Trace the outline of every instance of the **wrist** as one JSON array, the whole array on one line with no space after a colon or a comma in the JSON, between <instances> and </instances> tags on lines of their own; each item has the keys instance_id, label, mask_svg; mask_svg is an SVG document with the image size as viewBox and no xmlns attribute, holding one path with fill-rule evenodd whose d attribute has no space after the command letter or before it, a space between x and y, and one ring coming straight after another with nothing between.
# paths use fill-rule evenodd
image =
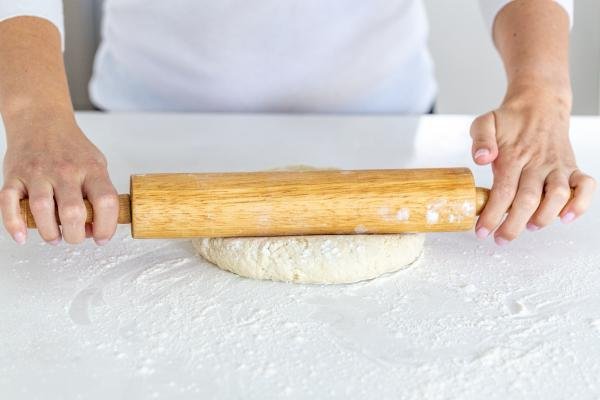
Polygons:
<instances>
[{"instance_id":1,"label":"wrist","mask_svg":"<svg viewBox=\"0 0 600 400\"><path fill-rule=\"evenodd\" d=\"M572 105L572 92L569 79L556 79L544 79L537 77L530 79L520 79L509 82L503 104L509 104L527 106L534 104L547 104L570 113Z\"/></svg>"},{"instance_id":2,"label":"wrist","mask_svg":"<svg viewBox=\"0 0 600 400\"><path fill-rule=\"evenodd\" d=\"M75 123L74 112L70 103L58 101L35 101L23 98L11 102L9 106L2 107L2 117L8 137L14 134L22 135L29 131L35 131L41 128L47 128L53 126Z\"/></svg>"}]
</instances>

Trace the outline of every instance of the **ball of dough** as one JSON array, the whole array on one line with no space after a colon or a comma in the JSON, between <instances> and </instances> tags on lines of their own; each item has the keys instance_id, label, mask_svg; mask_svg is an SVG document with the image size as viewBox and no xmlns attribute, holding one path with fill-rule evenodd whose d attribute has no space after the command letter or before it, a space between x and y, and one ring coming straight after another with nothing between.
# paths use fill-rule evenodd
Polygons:
<instances>
[{"instance_id":1,"label":"ball of dough","mask_svg":"<svg viewBox=\"0 0 600 400\"><path fill-rule=\"evenodd\" d=\"M263 279L288 282L326 284L349 283L375 278L383 274L399 270L413 262L422 252L424 241L424 234L390 234L386 235L332 235L232 238L201 238L193 240L193 244L201 256L223 269L248 278Z\"/></svg>"}]
</instances>

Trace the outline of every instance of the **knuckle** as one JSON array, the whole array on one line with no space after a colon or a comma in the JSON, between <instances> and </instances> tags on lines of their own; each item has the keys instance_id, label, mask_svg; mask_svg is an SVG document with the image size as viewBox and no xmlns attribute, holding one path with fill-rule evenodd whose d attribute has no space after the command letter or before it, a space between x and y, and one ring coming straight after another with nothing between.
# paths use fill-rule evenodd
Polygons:
<instances>
[{"instance_id":1,"label":"knuckle","mask_svg":"<svg viewBox=\"0 0 600 400\"><path fill-rule=\"evenodd\" d=\"M60 207L61 220L73 223L85 221L87 214L86 210L83 204L67 204Z\"/></svg>"},{"instance_id":2,"label":"knuckle","mask_svg":"<svg viewBox=\"0 0 600 400\"><path fill-rule=\"evenodd\" d=\"M506 184L500 184L495 187L494 190L495 191L497 196L503 200L511 200L515 197L516 190L512 185Z\"/></svg>"},{"instance_id":3,"label":"knuckle","mask_svg":"<svg viewBox=\"0 0 600 400\"><path fill-rule=\"evenodd\" d=\"M100 155L96 157L91 161L91 165L99 169L106 169L107 165L107 161L104 155L100 154L102 155Z\"/></svg>"},{"instance_id":4,"label":"knuckle","mask_svg":"<svg viewBox=\"0 0 600 400\"><path fill-rule=\"evenodd\" d=\"M547 191L546 195L549 196L565 201L569 199L571 195L571 190L567 187L562 185L558 185L556 186L552 186L547 189Z\"/></svg>"},{"instance_id":5,"label":"knuckle","mask_svg":"<svg viewBox=\"0 0 600 400\"><path fill-rule=\"evenodd\" d=\"M95 200L93 204L95 208L100 209L111 209L117 207L118 203L118 198L116 193L105 193L98 196Z\"/></svg>"},{"instance_id":6,"label":"knuckle","mask_svg":"<svg viewBox=\"0 0 600 400\"><path fill-rule=\"evenodd\" d=\"M38 176L43 175L47 172L47 168L46 164L42 162L43 161L37 159L33 159L28 162L24 165L21 165L22 169L25 174L31 176Z\"/></svg>"},{"instance_id":7,"label":"knuckle","mask_svg":"<svg viewBox=\"0 0 600 400\"><path fill-rule=\"evenodd\" d=\"M480 115L474 119L471 125L470 129L470 133L471 137L474 137L480 134L485 131L486 127L490 121L490 117L491 119L493 117L491 113L487 113Z\"/></svg>"},{"instance_id":8,"label":"knuckle","mask_svg":"<svg viewBox=\"0 0 600 400\"><path fill-rule=\"evenodd\" d=\"M107 160L103 153L95 152L91 152L93 153L88 153L84 155L85 164L88 168L97 169L106 169L107 165Z\"/></svg>"},{"instance_id":9,"label":"knuckle","mask_svg":"<svg viewBox=\"0 0 600 400\"><path fill-rule=\"evenodd\" d=\"M66 179L72 177L76 174L77 170L76 166L72 163L68 161L61 161L57 163L55 167L55 171L61 178Z\"/></svg>"},{"instance_id":10,"label":"knuckle","mask_svg":"<svg viewBox=\"0 0 600 400\"><path fill-rule=\"evenodd\" d=\"M531 190L523 190L519 197L519 203L518 205L529 209L534 208L535 208L539 205L540 197L535 191Z\"/></svg>"},{"instance_id":11,"label":"knuckle","mask_svg":"<svg viewBox=\"0 0 600 400\"><path fill-rule=\"evenodd\" d=\"M49 197L38 197L29 200L29 204L30 208L33 213L46 212L54 209L54 205L52 199Z\"/></svg>"}]
</instances>

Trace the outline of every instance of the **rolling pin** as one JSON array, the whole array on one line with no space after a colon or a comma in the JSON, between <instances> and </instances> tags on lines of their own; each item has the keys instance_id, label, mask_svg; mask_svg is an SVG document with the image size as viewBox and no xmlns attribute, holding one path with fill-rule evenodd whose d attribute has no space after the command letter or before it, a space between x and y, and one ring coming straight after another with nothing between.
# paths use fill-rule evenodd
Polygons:
<instances>
[{"instance_id":1,"label":"rolling pin","mask_svg":"<svg viewBox=\"0 0 600 400\"><path fill-rule=\"evenodd\" d=\"M476 217L486 204L489 190L475 187L473 175L468 168L444 168L436 169L275 171L234 173L180 173L133 175L130 181L130 194L119 195L119 224L130 224L133 238L180 238L205 237L268 236L325 234L384 234L388 233L462 231L473 228ZM21 212L29 227L34 229L35 223L26 198L21 203ZM93 222L93 208L86 199L87 222Z\"/></svg>"}]
</instances>

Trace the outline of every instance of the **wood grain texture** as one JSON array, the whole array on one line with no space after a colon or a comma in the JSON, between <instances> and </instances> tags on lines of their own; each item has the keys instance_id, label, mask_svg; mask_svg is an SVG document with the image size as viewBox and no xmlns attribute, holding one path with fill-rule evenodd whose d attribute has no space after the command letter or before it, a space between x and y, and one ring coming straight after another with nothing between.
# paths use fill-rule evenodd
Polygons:
<instances>
[{"instance_id":1,"label":"wood grain texture","mask_svg":"<svg viewBox=\"0 0 600 400\"><path fill-rule=\"evenodd\" d=\"M119 197L119 209L118 224L127 224L131 223L130 200L129 194L121 194ZM21 214L28 228L36 228L36 224L29 205L28 199L22 199L20 202ZM86 218L86 223L90 223L93 222L93 208L91 204L88 200L84 200L87 213ZM58 208L55 211L56 219L60 225L60 220L58 212Z\"/></svg>"},{"instance_id":2,"label":"wood grain texture","mask_svg":"<svg viewBox=\"0 0 600 400\"><path fill-rule=\"evenodd\" d=\"M458 231L473 228L476 208L476 193L472 173L466 168L442 169L334 171L279 171L240 173L163 174L135 175L131 177L132 234L134 238L159 238L265 236L323 234L384 233Z\"/></svg>"}]
</instances>

